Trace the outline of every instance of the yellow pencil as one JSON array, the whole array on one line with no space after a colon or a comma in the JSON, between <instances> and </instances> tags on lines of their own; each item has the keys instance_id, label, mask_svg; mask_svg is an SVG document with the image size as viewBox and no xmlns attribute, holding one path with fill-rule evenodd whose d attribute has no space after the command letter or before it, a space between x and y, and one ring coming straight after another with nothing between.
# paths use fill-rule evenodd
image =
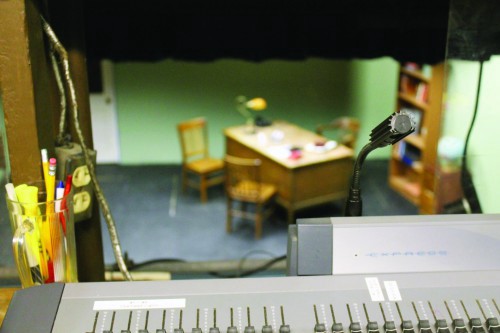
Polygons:
<instances>
[{"instance_id":1,"label":"yellow pencil","mask_svg":"<svg viewBox=\"0 0 500 333\"><path fill-rule=\"evenodd\" d=\"M48 219L54 214L55 210L54 204L55 188L56 159L51 157L49 161L48 176L46 182L46 211L47 221L43 222L44 226L42 229L43 236L42 237L49 256L50 262L53 258L52 243L51 239L50 226L49 224L53 222Z\"/></svg>"},{"instance_id":2,"label":"yellow pencil","mask_svg":"<svg viewBox=\"0 0 500 333\"><path fill-rule=\"evenodd\" d=\"M48 173L49 169L49 164L47 152L47 149L41 149L42 166L44 179L46 188L47 188L47 184L49 177Z\"/></svg>"},{"instance_id":3,"label":"yellow pencil","mask_svg":"<svg viewBox=\"0 0 500 333\"><path fill-rule=\"evenodd\" d=\"M49 163L48 170L48 174L47 178L45 182L46 184L47 198L46 197L47 205L47 210L51 209L50 210L50 213L53 213L55 210L54 204L55 192L55 184L56 164L57 162L55 158L50 158ZM50 214L48 210L47 215Z\"/></svg>"}]
</instances>

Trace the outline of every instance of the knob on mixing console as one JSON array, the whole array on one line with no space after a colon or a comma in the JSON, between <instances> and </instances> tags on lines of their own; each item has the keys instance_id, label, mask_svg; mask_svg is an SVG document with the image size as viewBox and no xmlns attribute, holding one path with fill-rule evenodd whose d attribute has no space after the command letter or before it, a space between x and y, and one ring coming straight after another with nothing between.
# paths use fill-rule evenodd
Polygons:
<instances>
[{"instance_id":1,"label":"knob on mixing console","mask_svg":"<svg viewBox=\"0 0 500 333\"><path fill-rule=\"evenodd\" d=\"M121 333L131 333L130 329L131 325L132 317L132 311L130 311L128 319L127 329L125 330L121 330Z\"/></svg>"},{"instance_id":2,"label":"knob on mixing console","mask_svg":"<svg viewBox=\"0 0 500 333\"><path fill-rule=\"evenodd\" d=\"M96 328L99 314L99 313L98 311L95 315L94 323L93 326L93 330L90 332L85 332L88 333L95 333Z\"/></svg>"},{"instance_id":3,"label":"knob on mixing console","mask_svg":"<svg viewBox=\"0 0 500 333\"><path fill-rule=\"evenodd\" d=\"M167 333L165 329L165 322L166 314L166 310L163 310L162 315L162 320L161 329L156 329L156 333Z\"/></svg>"},{"instance_id":4,"label":"knob on mixing console","mask_svg":"<svg viewBox=\"0 0 500 333\"><path fill-rule=\"evenodd\" d=\"M144 329L141 329L137 332L140 333L149 333L148 329L149 315L149 311L146 311L146 313L145 324Z\"/></svg>"},{"instance_id":5,"label":"knob on mixing console","mask_svg":"<svg viewBox=\"0 0 500 333\"><path fill-rule=\"evenodd\" d=\"M450 331L447 323L446 320L442 319L437 319L435 323L436 332L439 333L450 333Z\"/></svg>"},{"instance_id":6,"label":"knob on mixing console","mask_svg":"<svg viewBox=\"0 0 500 333\"><path fill-rule=\"evenodd\" d=\"M365 303L363 303L363 306L366 318L368 323L367 326L367 332L370 333L377 333L381 332L379 330L378 323L375 321L371 321Z\"/></svg>"},{"instance_id":7,"label":"knob on mixing console","mask_svg":"<svg viewBox=\"0 0 500 333\"><path fill-rule=\"evenodd\" d=\"M233 317L233 308L231 308L230 311L230 325L227 330L227 333L238 333L238 330L236 326L234 326Z\"/></svg>"},{"instance_id":8,"label":"knob on mixing console","mask_svg":"<svg viewBox=\"0 0 500 333\"><path fill-rule=\"evenodd\" d=\"M415 314L417 318L417 326L419 330L419 333L432 333L431 325L430 324L429 320L425 319L421 319L417 310L414 302L412 302L412 304Z\"/></svg>"},{"instance_id":9,"label":"knob on mixing console","mask_svg":"<svg viewBox=\"0 0 500 333\"><path fill-rule=\"evenodd\" d=\"M500 333L500 326L497 318L495 317L487 317L481 304L477 299L476 302L485 320L485 324L487 329L489 333ZM493 299L492 301L496 308L498 313L500 313L500 311L497 304L495 300Z\"/></svg>"},{"instance_id":10,"label":"knob on mixing console","mask_svg":"<svg viewBox=\"0 0 500 333\"><path fill-rule=\"evenodd\" d=\"M179 326L178 328L174 328L174 333L184 333L184 331L182 327L183 314L183 310L180 310L179 319Z\"/></svg>"},{"instance_id":11,"label":"knob on mixing console","mask_svg":"<svg viewBox=\"0 0 500 333\"><path fill-rule=\"evenodd\" d=\"M109 330L104 330L103 333L113 333L114 322L115 320L116 311L113 311L112 318Z\"/></svg>"},{"instance_id":12,"label":"knob on mixing console","mask_svg":"<svg viewBox=\"0 0 500 333\"><path fill-rule=\"evenodd\" d=\"M347 304L347 307L349 319L350 320L349 331L352 333L360 333L362 332L362 328L360 323L359 322L355 322L353 321L351 312L349 304Z\"/></svg>"},{"instance_id":13,"label":"knob on mixing console","mask_svg":"<svg viewBox=\"0 0 500 333\"><path fill-rule=\"evenodd\" d=\"M316 321L315 325L314 330L315 333L320 333L327 332L326 325L323 323L319 323L319 322L316 305L313 306L314 310L315 320Z\"/></svg>"},{"instance_id":14,"label":"knob on mixing console","mask_svg":"<svg viewBox=\"0 0 500 333\"><path fill-rule=\"evenodd\" d=\"M396 326L394 322L395 321L385 321L384 325L384 329L386 333L396 333L397 331Z\"/></svg>"},{"instance_id":15,"label":"knob on mixing console","mask_svg":"<svg viewBox=\"0 0 500 333\"><path fill-rule=\"evenodd\" d=\"M254 326L251 325L250 313L250 309L251 308L247 307L247 325L244 330L244 333L255 333L255 329Z\"/></svg>"},{"instance_id":16,"label":"knob on mixing console","mask_svg":"<svg viewBox=\"0 0 500 333\"><path fill-rule=\"evenodd\" d=\"M199 309L197 309L196 320L196 327L192 329L192 333L202 333L202 331L200 327L199 326Z\"/></svg>"},{"instance_id":17,"label":"knob on mixing console","mask_svg":"<svg viewBox=\"0 0 500 333\"><path fill-rule=\"evenodd\" d=\"M493 317L491 318L487 318L486 323L487 328L489 332L490 333L499 333L500 331L500 325L497 318Z\"/></svg>"},{"instance_id":18,"label":"knob on mixing console","mask_svg":"<svg viewBox=\"0 0 500 333\"><path fill-rule=\"evenodd\" d=\"M467 333L467 329L465 323L466 322L462 319L460 318L458 319L453 319L452 322L454 333Z\"/></svg>"},{"instance_id":19,"label":"knob on mixing console","mask_svg":"<svg viewBox=\"0 0 500 333\"><path fill-rule=\"evenodd\" d=\"M379 303L379 305L383 318L384 322L384 326L383 326L386 333L397 333L396 325L395 325L394 321L388 321L385 314L382 304L383 303Z\"/></svg>"},{"instance_id":20,"label":"knob on mixing console","mask_svg":"<svg viewBox=\"0 0 500 333\"><path fill-rule=\"evenodd\" d=\"M280 308L281 315L281 319L282 323L279 330L279 333L290 333L290 326L285 324L284 311L283 306L282 305Z\"/></svg>"},{"instance_id":21,"label":"knob on mixing console","mask_svg":"<svg viewBox=\"0 0 500 333\"><path fill-rule=\"evenodd\" d=\"M485 333L485 331L482 325L481 320L480 318L473 318L469 319L469 326L471 330L472 333Z\"/></svg>"},{"instance_id":22,"label":"knob on mixing console","mask_svg":"<svg viewBox=\"0 0 500 333\"><path fill-rule=\"evenodd\" d=\"M215 308L214 307L213 314L213 328L212 326L209 330L209 333L220 333L220 331L218 327L217 326L217 313Z\"/></svg>"},{"instance_id":23,"label":"knob on mixing console","mask_svg":"<svg viewBox=\"0 0 500 333\"><path fill-rule=\"evenodd\" d=\"M402 315L402 313L400 307L398 303L396 303L397 312L398 312L401 322L401 329L403 333L415 333L413 322L410 320L405 320Z\"/></svg>"},{"instance_id":24,"label":"knob on mixing console","mask_svg":"<svg viewBox=\"0 0 500 333\"><path fill-rule=\"evenodd\" d=\"M264 309L264 324L262 328L262 333L273 333L273 330L271 325L268 325L267 312L267 310L265 306Z\"/></svg>"},{"instance_id":25,"label":"knob on mixing console","mask_svg":"<svg viewBox=\"0 0 500 333\"><path fill-rule=\"evenodd\" d=\"M454 318L447 301L444 302L449 315L452 321L452 326L454 333L468 333L465 323L465 321L461 318Z\"/></svg>"},{"instance_id":26,"label":"knob on mixing console","mask_svg":"<svg viewBox=\"0 0 500 333\"><path fill-rule=\"evenodd\" d=\"M433 316L435 323L436 333L450 333L450 331L447 323L445 319L438 319L436 315L433 307L431 303L432 302L428 302L429 307Z\"/></svg>"},{"instance_id":27,"label":"knob on mixing console","mask_svg":"<svg viewBox=\"0 0 500 333\"><path fill-rule=\"evenodd\" d=\"M332 317L333 322L332 327L332 333L343 333L343 327L342 323L338 323L336 320L335 314L333 309L333 305L331 303L330 305L330 309Z\"/></svg>"}]
</instances>

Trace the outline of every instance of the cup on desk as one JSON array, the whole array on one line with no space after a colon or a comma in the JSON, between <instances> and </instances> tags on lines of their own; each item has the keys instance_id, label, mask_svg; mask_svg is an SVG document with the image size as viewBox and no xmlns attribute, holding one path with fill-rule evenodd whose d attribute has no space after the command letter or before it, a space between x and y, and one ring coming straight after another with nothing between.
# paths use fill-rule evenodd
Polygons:
<instances>
[{"instance_id":1,"label":"cup on desk","mask_svg":"<svg viewBox=\"0 0 500 333\"><path fill-rule=\"evenodd\" d=\"M13 233L13 253L21 282L23 288L54 282L77 282L76 252L74 229L73 197L71 191L58 199L46 201L47 197L44 182L40 181L22 185L15 190L15 200L8 189L6 202L10 221Z\"/></svg>"},{"instance_id":2,"label":"cup on desk","mask_svg":"<svg viewBox=\"0 0 500 333\"><path fill-rule=\"evenodd\" d=\"M281 130L273 130L271 133L271 140L275 143L281 143L283 141L284 137L284 132Z\"/></svg>"},{"instance_id":3,"label":"cup on desk","mask_svg":"<svg viewBox=\"0 0 500 333\"><path fill-rule=\"evenodd\" d=\"M292 147L290 150L290 154L289 158L293 160L296 160L301 158L302 156L302 149L298 147Z\"/></svg>"}]
</instances>

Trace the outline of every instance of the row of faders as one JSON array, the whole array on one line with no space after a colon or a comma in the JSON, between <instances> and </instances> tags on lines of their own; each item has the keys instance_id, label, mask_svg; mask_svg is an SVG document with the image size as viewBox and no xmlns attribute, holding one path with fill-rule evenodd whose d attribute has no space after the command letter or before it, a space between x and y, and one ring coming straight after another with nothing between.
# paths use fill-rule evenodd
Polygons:
<instances>
[{"instance_id":1,"label":"row of faders","mask_svg":"<svg viewBox=\"0 0 500 333\"><path fill-rule=\"evenodd\" d=\"M449 325L445 318L438 318L431 302L427 302L434 319L434 330L428 319L422 319L414 302L411 303L417 319L417 324L415 328L413 321L403 318L399 303L395 303L400 320L400 332L405 333L452 333L500 333L500 325L497 318L487 316L480 303L476 301L478 307L483 315L484 321L477 317L471 318L463 302L460 303L466 315L468 323L462 318L454 318L447 301L444 301L449 316L451 320ZM347 327L341 322L337 321L333 305L330 304L330 310L333 322L331 328L319 321L316 305L313 307L315 319L314 333L345 333L344 326L351 333L398 333L397 324L392 320L387 320L383 305L379 303L380 309L384 322L380 329L379 322L371 320L365 304L363 302L363 308L367 323L365 331L360 322L353 320L350 304L346 304L350 322ZM161 326L150 331L149 324L149 311L146 311L145 319L143 328L139 328L138 333L168 333L165 327L166 319L166 310L163 310ZM113 311L109 329L103 330L102 333L111 333L115 332L126 333L132 333L131 326L133 311L128 312L128 326L115 331L115 321L116 311ZM251 322L251 315L250 308L246 307L246 324L243 333L256 333L257 331ZM264 322L259 332L264 333L274 333L273 327L268 323L267 308L263 306ZM280 306L281 324L277 333L291 333L291 328L285 322L283 306ZM226 333L239 333L238 327L234 323L234 317L233 308L230 308L230 324L227 328ZM217 324L217 310L213 309L213 324L208 333L222 333ZM183 311L180 309L178 324L172 333L184 333L183 322ZM191 328L191 333L204 333L200 327L200 312L197 308L196 315L196 327ZM85 333L96 333L96 328L100 312L96 312L92 331ZM492 302L500 314L500 310L494 298Z\"/></svg>"},{"instance_id":2,"label":"row of faders","mask_svg":"<svg viewBox=\"0 0 500 333\"><path fill-rule=\"evenodd\" d=\"M156 281L50 284L26 289L16 293L2 325L0 333L23 332L32 332L32 325L25 318L28 310L44 319L37 322L37 332L48 333L292 333L500 333L499 317L500 283L500 271L454 272L407 274L392 274L372 276L352 275L242 279L181 281Z\"/></svg>"},{"instance_id":3,"label":"row of faders","mask_svg":"<svg viewBox=\"0 0 500 333\"><path fill-rule=\"evenodd\" d=\"M485 327L489 333L500 333L500 323L496 317L488 317L485 312L479 301L475 300L483 316L484 322L478 317L471 318L463 302L461 304L468 320L468 328L463 318L454 318L447 301L443 301L451 319L451 327L448 323L446 319L437 317L431 302L427 302L434 319L434 328L436 333L451 333L450 327L456 333L473 333L486 333ZM433 333L429 319L421 319L416 306L414 302L411 303L416 315L418 333ZM404 319L398 303L395 303L401 322L400 327L402 333L417 333L412 321ZM398 331L395 322L387 319L382 304L379 303L381 312L384 319L383 332L388 333L397 333ZM366 333L381 333L378 322L370 320L366 306L363 302L363 307L367 322L366 329ZM348 327L349 333L363 333L363 329L361 323L353 320L349 304L346 304L350 322ZM330 310L333 322L331 329L331 333L344 333L344 326L341 322L337 322L333 306L330 303ZM327 333L329 331L325 324L319 322L316 305L314 305L314 311L316 322L314 329L314 333ZM500 310L495 300L491 299L497 311L500 315Z\"/></svg>"},{"instance_id":4,"label":"row of faders","mask_svg":"<svg viewBox=\"0 0 500 333\"><path fill-rule=\"evenodd\" d=\"M280 308L281 319L282 323L279 329L279 333L291 333L290 326L285 324L284 311L282 305ZM244 333L255 333L257 332L255 328L251 323L250 307L247 307L247 325L244 329ZM268 323L267 316L267 310L265 306L263 309L264 313L264 324L261 330L262 333L273 333L273 327ZM227 328L226 333L239 333L238 329L234 324L234 320L233 307L230 310L230 326ZM221 333L221 330L217 326L217 313L215 308L213 311L213 326L209 329L209 333ZM166 318L166 310L163 310L161 328L157 328L150 332L161 333L168 333L165 328ZM132 333L131 327L133 311L130 311L128 317L128 323L126 329L122 329L115 331L122 333ZM178 327L173 329L173 333L184 333L182 321L184 311L180 310ZM144 328L139 329L137 333L150 333L148 326L149 326L149 311L146 311L146 314ZM192 328L191 333L201 333L203 332L199 324L199 318L200 316L199 309L197 309L196 320L196 327ZM109 329L102 331L104 333L114 333L114 330L116 311L113 311ZM97 324L99 319L100 312L96 312L92 331L85 333L96 333Z\"/></svg>"}]
</instances>

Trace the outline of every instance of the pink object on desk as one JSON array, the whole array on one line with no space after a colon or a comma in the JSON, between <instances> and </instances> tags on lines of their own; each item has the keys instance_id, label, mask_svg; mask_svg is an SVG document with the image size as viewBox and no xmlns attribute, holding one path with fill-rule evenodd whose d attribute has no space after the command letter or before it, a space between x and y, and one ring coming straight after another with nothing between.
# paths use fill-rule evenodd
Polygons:
<instances>
[{"instance_id":1,"label":"pink object on desk","mask_svg":"<svg viewBox=\"0 0 500 333\"><path fill-rule=\"evenodd\" d=\"M299 149L292 149L290 154L289 158L294 160L298 159L302 157L302 151Z\"/></svg>"}]
</instances>

